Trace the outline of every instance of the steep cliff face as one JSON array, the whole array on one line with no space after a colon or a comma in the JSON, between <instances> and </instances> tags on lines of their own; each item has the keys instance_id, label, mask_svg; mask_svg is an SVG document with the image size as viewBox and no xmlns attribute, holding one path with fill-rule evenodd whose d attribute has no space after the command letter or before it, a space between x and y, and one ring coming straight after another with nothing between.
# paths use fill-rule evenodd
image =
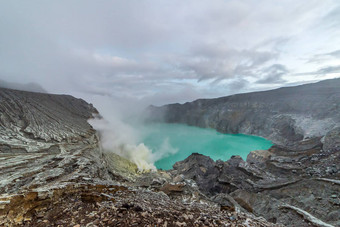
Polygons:
<instances>
[{"instance_id":1,"label":"steep cliff face","mask_svg":"<svg viewBox=\"0 0 340 227\"><path fill-rule=\"evenodd\" d=\"M1 152L10 153L37 152L50 149L54 152L60 148L54 145L59 145L65 142L70 143L74 143L83 142L87 139L92 137L96 133L87 121L94 114L98 113L96 109L91 105L80 99L65 95L55 95L29 92L0 88L0 142Z\"/></svg>"},{"instance_id":2,"label":"steep cliff face","mask_svg":"<svg viewBox=\"0 0 340 227\"><path fill-rule=\"evenodd\" d=\"M95 177L89 181L98 181L111 179L108 171L102 160L103 156L100 150L98 138L95 131L87 121L94 114L98 113L96 109L91 105L80 99L65 95L55 95L21 91L0 88L0 172L1 176L0 183L0 193L17 193L23 190L45 187L53 187L81 180L90 177Z\"/></svg>"},{"instance_id":3,"label":"steep cliff face","mask_svg":"<svg viewBox=\"0 0 340 227\"><path fill-rule=\"evenodd\" d=\"M235 95L213 99L201 99L183 104L172 104L160 107L149 107L150 115L152 120L174 123L183 123L196 126L213 128L224 133L239 133L256 135L268 138L278 145L293 146L300 142L309 138L322 137L329 131L340 124L340 79L334 79L316 83L261 92L257 92Z\"/></svg>"}]
</instances>

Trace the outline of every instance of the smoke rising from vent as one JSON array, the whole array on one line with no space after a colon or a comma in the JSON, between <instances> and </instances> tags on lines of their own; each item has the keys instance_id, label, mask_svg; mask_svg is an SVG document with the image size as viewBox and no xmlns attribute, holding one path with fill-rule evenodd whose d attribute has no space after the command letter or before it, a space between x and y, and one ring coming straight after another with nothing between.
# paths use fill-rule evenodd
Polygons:
<instances>
[{"instance_id":1,"label":"smoke rising from vent","mask_svg":"<svg viewBox=\"0 0 340 227\"><path fill-rule=\"evenodd\" d=\"M133 162L137 165L139 171L143 172L144 171L153 170L157 170L153 164L152 159L152 154L151 150L146 147L143 143L137 144L135 139L136 135L135 131L128 125L117 119L110 118L110 121L103 119L96 118L94 119L90 119L89 122L99 133L102 147L105 152L113 152Z\"/></svg>"},{"instance_id":2,"label":"smoke rising from vent","mask_svg":"<svg viewBox=\"0 0 340 227\"><path fill-rule=\"evenodd\" d=\"M94 129L98 131L100 136L101 146L105 152L113 152L129 160L137 165L139 172L156 170L154 163L159 160L171 154L177 153L178 149L172 147L169 140L165 139L159 149L155 150L149 149L142 141L143 137L149 132L146 128L143 120L146 113L145 109L147 105L137 100L113 99L111 97L93 96L88 98L95 103L102 118L97 117L88 121Z\"/></svg>"}]
</instances>

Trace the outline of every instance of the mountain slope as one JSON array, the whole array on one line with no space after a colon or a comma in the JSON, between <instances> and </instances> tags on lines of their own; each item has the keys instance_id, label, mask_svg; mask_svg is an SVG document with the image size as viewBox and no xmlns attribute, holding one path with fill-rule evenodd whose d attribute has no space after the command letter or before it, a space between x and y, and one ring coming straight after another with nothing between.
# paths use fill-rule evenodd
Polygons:
<instances>
[{"instance_id":1,"label":"mountain slope","mask_svg":"<svg viewBox=\"0 0 340 227\"><path fill-rule=\"evenodd\" d=\"M87 121L94 114L99 112L91 105L82 100L66 95L55 95L29 92L0 88L0 146L8 152L36 152L54 147L53 145L63 142L74 142L81 141L86 138L93 136L95 132Z\"/></svg>"}]
</instances>

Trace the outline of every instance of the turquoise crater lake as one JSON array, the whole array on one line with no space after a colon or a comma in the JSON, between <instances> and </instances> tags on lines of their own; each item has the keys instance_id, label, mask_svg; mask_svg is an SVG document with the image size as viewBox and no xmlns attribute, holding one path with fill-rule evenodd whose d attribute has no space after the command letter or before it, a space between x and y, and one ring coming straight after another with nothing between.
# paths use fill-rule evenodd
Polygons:
<instances>
[{"instance_id":1,"label":"turquoise crater lake","mask_svg":"<svg viewBox=\"0 0 340 227\"><path fill-rule=\"evenodd\" d=\"M272 142L261 137L239 134L225 134L217 132L213 129L201 128L179 124L154 123L143 127L142 134L142 142L151 149L155 160L156 160L155 165L158 169L162 169L166 170L171 169L173 164L177 162L185 159L193 153L198 153L206 155L210 157L214 160L220 159L224 161L228 160L233 155L240 155L245 160L250 151L270 148L272 146Z\"/></svg>"}]
</instances>

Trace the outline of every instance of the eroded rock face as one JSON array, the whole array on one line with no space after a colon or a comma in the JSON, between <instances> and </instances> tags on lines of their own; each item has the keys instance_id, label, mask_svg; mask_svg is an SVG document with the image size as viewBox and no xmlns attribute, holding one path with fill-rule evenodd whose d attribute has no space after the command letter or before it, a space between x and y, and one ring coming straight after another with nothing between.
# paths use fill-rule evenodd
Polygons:
<instances>
[{"instance_id":1,"label":"eroded rock face","mask_svg":"<svg viewBox=\"0 0 340 227\"><path fill-rule=\"evenodd\" d=\"M98 138L95 131L87 121L94 114L98 113L96 109L91 105L80 99L64 95L56 95L19 91L0 88L0 169L1 176L0 183L0 193L17 193L24 190L29 190L41 187L47 187L64 183L65 182L75 182L92 177L91 181L99 181L111 179L102 158L103 154L100 151Z\"/></svg>"},{"instance_id":2,"label":"eroded rock face","mask_svg":"<svg viewBox=\"0 0 340 227\"><path fill-rule=\"evenodd\" d=\"M320 138L325 135L329 131L340 124L340 79L335 79L323 81L318 83L284 88L268 91L234 95L215 99L201 99L183 104L173 104L160 107L149 107L150 119L156 121L162 121L172 123L182 123L202 127L214 128L218 131L225 133L237 133L250 134L264 137L272 141L276 144L288 147L292 147L304 140L311 138Z\"/></svg>"},{"instance_id":3,"label":"eroded rock face","mask_svg":"<svg viewBox=\"0 0 340 227\"><path fill-rule=\"evenodd\" d=\"M86 143L86 139L92 137L95 133L92 127L87 123L87 119L91 118L93 114L98 113L96 109L91 105L80 99L65 95L55 95L29 92L0 88L0 153L13 153L36 152L48 151L52 148L52 152L59 152L58 147L54 145L64 142L68 144L73 143Z\"/></svg>"}]
</instances>

